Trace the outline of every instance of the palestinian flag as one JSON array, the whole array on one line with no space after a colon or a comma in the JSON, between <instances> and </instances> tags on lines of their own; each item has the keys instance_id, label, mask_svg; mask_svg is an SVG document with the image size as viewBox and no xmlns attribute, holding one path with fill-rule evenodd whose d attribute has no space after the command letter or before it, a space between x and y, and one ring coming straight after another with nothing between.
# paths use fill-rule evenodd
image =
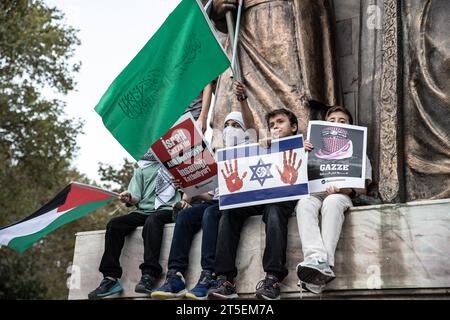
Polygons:
<instances>
[{"instance_id":1,"label":"palestinian flag","mask_svg":"<svg viewBox=\"0 0 450 320\"><path fill-rule=\"evenodd\" d=\"M95 210L104 205L112 199L117 197L117 194L109 191L75 182L72 182L67 186L54 198L34 213L20 221L6 227L0 228L0 246L5 245L21 253L42 237L62 226L83 216Z\"/></svg>"}]
</instances>

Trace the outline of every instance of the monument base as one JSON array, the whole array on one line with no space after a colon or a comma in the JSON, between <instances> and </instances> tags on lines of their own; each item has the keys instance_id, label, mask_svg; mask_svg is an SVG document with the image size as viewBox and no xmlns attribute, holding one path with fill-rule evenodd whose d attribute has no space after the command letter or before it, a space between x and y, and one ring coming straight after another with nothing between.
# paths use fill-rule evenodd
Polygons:
<instances>
[{"instance_id":1,"label":"monument base","mask_svg":"<svg viewBox=\"0 0 450 320\"><path fill-rule=\"evenodd\" d=\"M335 257L335 267L336 279L329 284L321 296L304 292L300 294L295 270L298 263L303 260L296 218L290 217L288 232L287 265L290 273L281 284L281 299L316 298L349 299L356 298L381 299L398 298L450 298L450 199L431 201L422 201L400 204L378 205L352 208L346 213L346 217ZM104 231L77 232L69 293L69 299L86 299L89 292L98 286L103 276L97 270L104 250ZM253 216L244 224L237 256L237 266L240 273L236 279L237 290L241 298L254 298L256 284L265 276L262 266L262 258L265 245L265 231L261 216ZM121 264L124 271L121 281L124 290L122 294L112 297L131 299L148 298L148 295L134 293L134 288L141 275L139 266L143 259L143 245L140 227L126 239L121 258ZM201 272L200 260L201 232L194 237L190 254L190 266L186 275L187 288L192 288L196 283ZM166 273L167 264L174 224L165 225L160 261ZM159 279L158 286L163 284L165 274Z\"/></svg>"}]
</instances>

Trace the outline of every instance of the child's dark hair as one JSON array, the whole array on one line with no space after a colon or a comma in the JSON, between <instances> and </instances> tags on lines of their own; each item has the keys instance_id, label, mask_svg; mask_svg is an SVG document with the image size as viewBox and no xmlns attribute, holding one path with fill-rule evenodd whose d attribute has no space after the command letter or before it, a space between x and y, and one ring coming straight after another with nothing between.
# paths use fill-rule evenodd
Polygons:
<instances>
[{"instance_id":1,"label":"child's dark hair","mask_svg":"<svg viewBox=\"0 0 450 320\"><path fill-rule=\"evenodd\" d=\"M270 113L267 113L265 118L266 118L267 127L269 128L270 126L270 119L280 114L286 115L288 118L290 122L291 126L296 125L298 131L298 120L295 114L292 112L284 108L280 108L282 109L278 109L268 112Z\"/></svg>"},{"instance_id":2,"label":"child's dark hair","mask_svg":"<svg viewBox=\"0 0 450 320\"><path fill-rule=\"evenodd\" d=\"M347 115L349 119L349 123L352 124L353 124L353 119L351 113L345 108L341 106L333 106L328 109L325 116L325 120L328 119L329 115L335 112L341 112Z\"/></svg>"}]
</instances>

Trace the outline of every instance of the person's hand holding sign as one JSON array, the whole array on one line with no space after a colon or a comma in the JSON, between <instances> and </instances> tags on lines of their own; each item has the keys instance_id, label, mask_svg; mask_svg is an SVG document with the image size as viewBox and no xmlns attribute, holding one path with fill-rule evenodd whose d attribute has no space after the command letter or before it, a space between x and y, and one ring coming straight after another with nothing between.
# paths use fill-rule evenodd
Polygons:
<instances>
[{"instance_id":1,"label":"person's hand holding sign","mask_svg":"<svg viewBox=\"0 0 450 320\"><path fill-rule=\"evenodd\" d=\"M286 156L286 152L283 152L283 172L281 172L280 168L276 165L279 175L280 173L281 181L284 183L292 185L297 181L298 175L298 171L301 165L302 161L301 158L296 168L295 165L297 153L293 152L293 150L289 150L289 158L287 162Z\"/></svg>"},{"instance_id":2,"label":"person's hand holding sign","mask_svg":"<svg viewBox=\"0 0 450 320\"><path fill-rule=\"evenodd\" d=\"M171 177L171 182L174 186L177 189L181 189L182 187L182 181L178 179L172 178Z\"/></svg>"},{"instance_id":3,"label":"person's hand holding sign","mask_svg":"<svg viewBox=\"0 0 450 320\"><path fill-rule=\"evenodd\" d=\"M225 173L223 169L221 171L225 180L227 187L230 192L234 192L237 191L243 187L243 180L246 176L248 172L243 172L242 178L239 177L237 161L236 159L234 162L234 172L233 169L232 164L230 161L229 166L225 161L225 166L228 176Z\"/></svg>"}]
</instances>

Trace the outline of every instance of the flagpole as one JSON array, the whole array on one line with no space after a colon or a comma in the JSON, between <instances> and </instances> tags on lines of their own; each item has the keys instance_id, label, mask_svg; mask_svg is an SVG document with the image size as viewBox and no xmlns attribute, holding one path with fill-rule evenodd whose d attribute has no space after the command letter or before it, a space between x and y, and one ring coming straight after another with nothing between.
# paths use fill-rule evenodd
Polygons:
<instances>
[{"instance_id":1,"label":"flagpole","mask_svg":"<svg viewBox=\"0 0 450 320\"><path fill-rule=\"evenodd\" d=\"M235 32L235 28L233 20L233 15L231 11L227 11L226 14L226 20L227 24L230 43L234 48L235 38L234 36ZM235 58L234 64L230 65L233 73L233 78L240 82L242 82L240 63L239 58L238 60L237 54ZM234 51L233 54L234 56Z\"/></svg>"},{"instance_id":2,"label":"flagpole","mask_svg":"<svg viewBox=\"0 0 450 320\"><path fill-rule=\"evenodd\" d=\"M240 26L241 14L242 10L243 0L239 0L238 10L237 12L236 25L234 38L233 49L232 61L231 65L234 66L236 62L237 56L237 47L239 40L239 34ZM242 82L241 71L239 66L239 79L236 79L240 82Z\"/></svg>"},{"instance_id":3,"label":"flagpole","mask_svg":"<svg viewBox=\"0 0 450 320\"><path fill-rule=\"evenodd\" d=\"M205 12L208 14L209 17L209 11L211 7L212 1L214 0L209 0L204 7Z\"/></svg>"}]
</instances>

